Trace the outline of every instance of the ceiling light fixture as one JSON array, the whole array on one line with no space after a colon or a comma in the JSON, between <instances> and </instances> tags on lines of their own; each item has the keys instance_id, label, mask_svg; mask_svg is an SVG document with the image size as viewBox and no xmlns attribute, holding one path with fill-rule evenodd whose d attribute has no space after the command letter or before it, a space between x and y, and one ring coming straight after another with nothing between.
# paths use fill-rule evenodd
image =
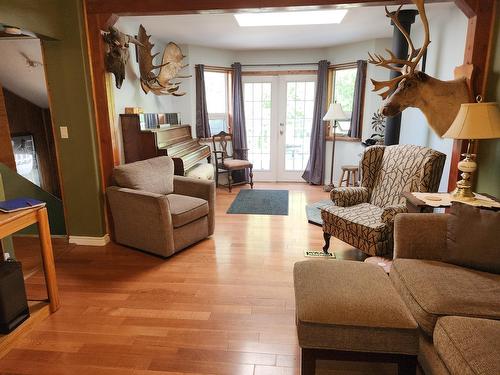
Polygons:
<instances>
[{"instance_id":1,"label":"ceiling light fixture","mask_svg":"<svg viewBox=\"0 0 500 375\"><path fill-rule=\"evenodd\" d=\"M238 13L234 15L240 27L274 26L299 25L335 24L341 23L347 12L347 9L335 9L333 10L303 11L289 12L250 13Z\"/></svg>"}]
</instances>

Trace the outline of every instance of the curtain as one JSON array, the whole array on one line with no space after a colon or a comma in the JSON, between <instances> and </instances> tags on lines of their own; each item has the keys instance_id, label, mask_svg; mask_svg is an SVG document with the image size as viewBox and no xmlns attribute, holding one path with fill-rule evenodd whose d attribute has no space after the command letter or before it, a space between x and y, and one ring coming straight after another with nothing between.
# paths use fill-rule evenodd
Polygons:
<instances>
[{"instance_id":1,"label":"curtain","mask_svg":"<svg viewBox=\"0 0 500 375\"><path fill-rule=\"evenodd\" d=\"M204 65L195 65L196 87L196 134L197 138L210 138L211 136L207 107L207 104L205 88L204 69Z\"/></svg>"},{"instance_id":2,"label":"curtain","mask_svg":"<svg viewBox=\"0 0 500 375\"><path fill-rule=\"evenodd\" d=\"M357 71L355 83L353 103L353 107L351 119L351 125L348 134L349 137L357 138L361 138L362 118L362 111L364 98L363 98L365 83L366 85L366 76L367 62L364 60L357 60Z\"/></svg>"},{"instance_id":3,"label":"curtain","mask_svg":"<svg viewBox=\"0 0 500 375\"><path fill-rule=\"evenodd\" d=\"M302 177L306 182L317 185L322 185L324 181L325 151L326 140L325 139L325 127L322 119L326 111L327 87L327 82L329 62L325 60L321 60L318 64L318 69L315 100L310 143L310 156L305 170Z\"/></svg>"},{"instance_id":4,"label":"curtain","mask_svg":"<svg viewBox=\"0 0 500 375\"><path fill-rule=\"evenodd\" d=\"M244 108L243 90L241 74L242 69L240 62L236 62L230 66L233 68L232 85L233 120L232 132L233 150L243 149L247 149L247 139L245 119ZM232 174L235 182L241 182L248 178L248 170L243 171L236 171ZM246 150L241 153L235 155L236 158L241 159L248 160L248 154Z\"/></svg>"}]
</instances>

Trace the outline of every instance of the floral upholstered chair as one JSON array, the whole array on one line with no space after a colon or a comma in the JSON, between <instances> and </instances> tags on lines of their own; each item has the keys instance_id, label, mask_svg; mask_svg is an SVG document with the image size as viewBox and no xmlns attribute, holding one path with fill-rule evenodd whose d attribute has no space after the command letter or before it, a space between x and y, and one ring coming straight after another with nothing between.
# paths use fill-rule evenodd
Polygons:
<instances>
[{"instance_id":1,"label":"floral upholstered chair","mask_svg":"<svg viewBox=\"0 0 500 375\"><path fill-rule=\"evenodd\" d=\"M361 187L342 187L332 189L330 195L333 204L322 209L323 228L325 243L323 250L327 253L331 235L355 247L372 256L392 256L393 246L393 224L395 215L407 211L404 199L400 193L407 191L424 192L437 192L445 161L446 155L429 148L411 145L397 145L393 146L373 146L366 149L361 159Z\"/></svg>"}]
</instances>

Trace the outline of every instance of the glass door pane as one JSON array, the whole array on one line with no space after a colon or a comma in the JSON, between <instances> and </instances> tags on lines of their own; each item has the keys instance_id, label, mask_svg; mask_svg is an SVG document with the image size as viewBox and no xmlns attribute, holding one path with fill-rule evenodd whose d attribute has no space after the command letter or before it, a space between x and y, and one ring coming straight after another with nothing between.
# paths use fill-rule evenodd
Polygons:
<instances>
[{"instance_id":1,"label":"glass door pane","mask_svg":"<svg viewBox=\"0 0 500 375\"><path fill-rule=\"evenodd\" d=\"M244 84L244 98L245 118L247 134L247 141L249 150L248 157L253 164L254 171L269 171L271 168L271 112L272 105L271 98L271 82L248 82Z\"/></svg>"},{"instance_id":2,"label":"glass door pane","mask_svg":"<svg viewBox=\"0 0 500 375\"><path fill-rule=\"evenodd\" d=\"M286 84L286 108L284 157L285 161L284 166L286 171L304 171L308 161L310 153L310 141L314 103L315 89L315 81L288 81Z\"/></svg>"}]
</instances>

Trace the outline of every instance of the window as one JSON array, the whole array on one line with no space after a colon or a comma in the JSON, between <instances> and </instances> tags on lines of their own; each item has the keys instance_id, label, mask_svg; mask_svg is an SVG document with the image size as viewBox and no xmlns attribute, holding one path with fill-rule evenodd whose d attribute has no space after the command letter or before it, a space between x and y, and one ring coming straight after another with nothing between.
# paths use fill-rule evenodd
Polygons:
<instances>
[{"instance_id":1,"label":"window","mask_svg":"<svg viewBox=\"0 0 500 375\"><path fill-rule=\"evenodd\" d=\"M348 137L351 126L352 114L354 105L354 101L357 72L358 71L356 63L350 63L348 64L344 64L340 67L334 67L330 70L328 86L329 88L328 103L336 102L341 104L343 110L350 120L338 122L339 126L337 129L337 136L341 136ZM363 105L364 89L363 92L359 99ZM330 135L330 124L328 124L327 135ZM361 107L361 114L363 109ZM362 74L366 74L363 71Z\"/></svg>"},{"instance_id":2,"label":"window","mask_svg":"<svg viewBox=\"0 0 500 375\"><path fill-rule=\"evenodd\" d=\"M229 132L229 117L228 113L229 103L228 94L229 76L228 72L212 71L205 71L205 89L207 101L207 108L211 133L213 135L217 134L223 131Z\"/></svg>"}]
</instances>

